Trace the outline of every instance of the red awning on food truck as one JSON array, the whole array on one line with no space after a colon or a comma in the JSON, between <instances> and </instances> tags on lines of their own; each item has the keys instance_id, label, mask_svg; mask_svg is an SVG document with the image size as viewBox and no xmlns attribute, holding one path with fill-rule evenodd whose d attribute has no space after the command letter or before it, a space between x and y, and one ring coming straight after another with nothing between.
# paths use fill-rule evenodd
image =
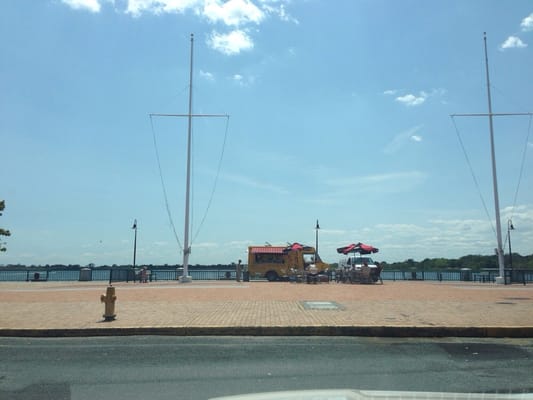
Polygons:
<instances>
[{"instance_id":1,"label":"red awning on food truck","mask_svg":"<svg viewBox=\"0 0 533 400\"><path fill-rule=\"evenodd\" d=\"M283 254L286 247L282 246L252 246L249 251L253 254Z\"/></svg>"}]
</instances>

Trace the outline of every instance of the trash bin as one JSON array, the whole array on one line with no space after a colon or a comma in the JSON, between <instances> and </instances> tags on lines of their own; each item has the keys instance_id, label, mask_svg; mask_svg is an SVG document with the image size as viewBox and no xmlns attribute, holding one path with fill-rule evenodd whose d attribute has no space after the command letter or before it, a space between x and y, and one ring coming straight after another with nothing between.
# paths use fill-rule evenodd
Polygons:
<instances>
[{"instance_id":1,"label":"trash bin","mask_svg":"<svg viewBox=\"0 0 533 400\"><path fill-rule=\"evenodd\" d=\"M249 282L250 280L249 272L248 271L244 271L243 274L243 281L245 282Z\"/></svg>"},{"instance_id":2,"label":"trash bin","mask_svg":"<svg viewBox=\"0 0 533 400\"><path fill-rule=\"evenodd\" d=\"M462 281L471 281L472 279L472 273L470 268L461 268L460 273L461 282Z\"/></svg>"},{"instance_id":3,"label":"trash bin","mask_svg":"<svg viewBox=\"0 0 533 400\"><path fill-rule=\"evenodd\" d=\"M89 268L82 268L80 271L79 277L79 281L91 281L92 279L92 270Z\"/></svg>"}]
</instances>

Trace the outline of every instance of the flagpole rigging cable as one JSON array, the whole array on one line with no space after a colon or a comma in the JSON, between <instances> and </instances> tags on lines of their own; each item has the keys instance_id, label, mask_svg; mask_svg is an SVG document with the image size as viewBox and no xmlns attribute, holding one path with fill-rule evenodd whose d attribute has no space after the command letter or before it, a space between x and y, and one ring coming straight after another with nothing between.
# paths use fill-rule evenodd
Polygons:
<instances>
[{"instance_id":1,"label":"flagpole rigging cable","mask_svg":"<svg viewBox=\"0 0 533 400\"><path fill-rule=\"evenodd\" d=\"M519 190L522 178L525 162L531 129L533 116L533 113L529 113L529 117L528 131L524 145L522 156L521 164L517 186L515 193L512 210L511 214L511 218L512 218L516 204Z\"/></svg>"},{"instance_id":2,"label":"flagpole rigging cable","mask_svg":"<svg viewBox=\"0 0 533 400\"><path fill-rule=\"evenodd\" d=\"M156 156L159 174L163 192L165 204L166 209L170 224L175 238L178 244L180 251L183 251L183 247L179 239L173 220L171 212L169 205L168 199L165 182L163 176L160 159L155 132L154 128L153 123L152 115L150 115L150 121L153 140Z\"/></svg>"},{"instance_id":3,"label":"flagpole rigging cable","mask_svg":"<svg viewBox=\"0 0 533 400\"><path fill-rule=\"evenodd\" d=\"M186 116L188 115L164 114L149 114L153 141L161 184L168 218L175 238L180 250L183 251L183 246L180 241L176 229L170 208L164 177L161 165L160 157L155 130L153 123L153 116ZM210 115L210 117L225 117L226 119L225 129L221 153L218 162L215 178L206 209L199 225L191 241L191 246L197 238L206 219L211 206L218 183L222 166L227 140L229 129L229 115ZM192 226L191 228L191 235L192 233Z\"/></svg>"},{"instance_id":4,"label":"flagpole rigging cable","mask_svg":"<svg viewBox=\"0 0 533 400\"><path fill-rule=\"evenodd\" d=\"M492 116L529 116L529 120L526 138L525 139L522 153L520 169L518 180L514 196L511 212L511 219L512 219L518 198L518 194L520 189L527 155L527 151L531 132L533 117L533 112L526 112L522 113L493 113ZM477 113L475 114L452 114L450 115L459 142L479 195L488 218L491 223L492 229L496 235L496 232L486 204L482 195L479 184L476 177L458 128L454 117L475 116L487 116L487 114Z\"/></svg>"},{"instance_id":5,"label":"flagpole rigging cable","mask_svg":"<svg viewBox=\"0 0 533 400\"><path fill-rule=\"evenodd\" d=\"M525 163L530 134L531 132L532 121L533 117L533 113L530 113L529 123L528 126L528 130L524 144L524 148L522 154L522 158L518 181L515 193L510 215L509 220L512 221L514 217L514 213L516 206L519 191L522 179ZM505 237L504 242L507 242L509 238L509 231L508 229Z\"/></svg>"},{"instance_id":6,"label":"flagpole rigging cable","mask_svg":"<svg viewBox=\"0 0 533 400\"><path fill-rule=\"evenodd\" d=\"M221 154L218 162L217 171L215 176L215 180L213 186L208 202L205 212L202 218L198 228L191 242L195 242L196 239L204 223L212 203L218 182L219 177L221 169L226 146L227 137L229 126L229 116L226 116L226 123Z\"/></svg>"},{"instance_id":7,"label":"flagpole rigging cable","mask_svg":"<svg viewBox=\"0 0 533 400\"><path fill-rule=\"evenodd\" d=\"M461 137L453 115L449 117L451 117L456 133L458 139L460 144L468 166L470 170L474 183L476 187L487 217L491 226L493 232L496 237L496 231L494 226L487 206L485 202L477 179L475 174L467 152Z\"/></svg>"}]
</instances>

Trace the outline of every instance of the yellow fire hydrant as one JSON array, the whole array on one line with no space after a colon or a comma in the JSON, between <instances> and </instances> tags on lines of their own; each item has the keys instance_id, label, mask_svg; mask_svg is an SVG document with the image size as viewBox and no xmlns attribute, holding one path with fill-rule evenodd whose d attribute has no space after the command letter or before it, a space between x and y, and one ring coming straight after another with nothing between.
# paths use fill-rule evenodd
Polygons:
<instances>
[{"instance_id":1,"label":"yellow fire hydrant","mask_svg":"<svg viewBox=\"0 0 533 400\"><path fill-rule=\"evenodd\" d=\"M101 302L105 303L105 312L103 316L106 321L110 321L114 320L116 316L115 311L115 300L116 302L115 288L112 286L108 286L105 295L101 294Z\"/></svg>"}]
</instances>

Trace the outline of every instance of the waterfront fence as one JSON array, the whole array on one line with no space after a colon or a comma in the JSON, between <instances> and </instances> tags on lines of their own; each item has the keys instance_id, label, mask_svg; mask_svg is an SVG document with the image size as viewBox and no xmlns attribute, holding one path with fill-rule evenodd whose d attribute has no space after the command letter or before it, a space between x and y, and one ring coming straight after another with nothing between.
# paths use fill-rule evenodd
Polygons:
<instances>
[{"instance_id":1,"label":"waterfront fence","mask_svg":"<svg viewBox=\"0 0 533 400\"><path fill-rule=\"evenodd\" d=\"M140 270L131 268L114 268L108 269L88 268L84 268L77 270L47 269L41 268L11 269L4 267L0 267L0 282L25 282L66 281L78 281L139 282L140 278L139 274ZM189 269L189 275L195 280L236 280L236 271L233 269L218 269L214 270L194 269ZM183 268L176 269L149 269L148 279L150 282L155 281L167 281L178 280L183 273Z\"/></svg>"},{"instance_id":2,"label":"waterfront fence","mask_svg":"<svg viewBox=\"0 0 533 400\"><path fill-rule=\"evenodd\" d=\"M0 267L0 281L22 282L67 281L102 281L115 282L119 281L130 282L140 282L139 275L140 269L126 268L113 268L109 269L91 268L82 268L78 270L69 270L44 268L11 269L7 267ZM493 283L499 274L497 270L474 272L467 269L456 271L397 271L385 270L381 272L381 279L391 281L469 281L485 283ZM193 280L205 281L210 280L236 280L236 272L234 268L208 270L189 268L189 274ZM150 282L159 281L169 281L178 280L183 272L183 268L171 269L155 269L149 269L148 279ZM505 269L506 283L533 283L533 270L513 269ZM330 280L335 281L335 270L329 272ZM250 276L251 281L259 279Z\"/></svg>"}]
</instances>

